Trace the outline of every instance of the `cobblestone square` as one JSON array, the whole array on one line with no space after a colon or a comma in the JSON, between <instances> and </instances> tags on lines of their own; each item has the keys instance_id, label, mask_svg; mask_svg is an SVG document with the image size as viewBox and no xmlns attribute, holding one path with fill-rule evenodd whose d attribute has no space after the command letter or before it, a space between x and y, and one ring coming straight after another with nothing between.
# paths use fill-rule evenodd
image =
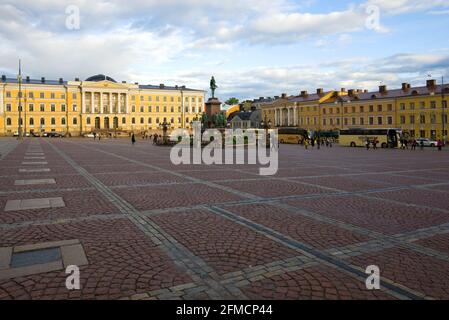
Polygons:
<instances>
[{"instance_id":1,"label":"cobblestone square","mask_svg":"<svg viewBox=\"0 0 449 320\"><path fill-rule=\"evenodd\" d=\"M82 139L30 138L20 141L4 138L0 144L0 275L15 268L10 259L19 245L30 249L26 267L35 268L27 275L0 278L0 299L289 299L449 299L449 152L431 149L411 151L386 149L372 150L338 147L306 150L299 145L280 145L279 170L275 176L260 176L256 165L173 165L170 160L170 148L154 146L149 140L138 140L134 146L126 139ZM67 272L56 264L48 272L28 260L36 256L31 248L65 241L75 241L87 260L87 264L80 266L80 290L69 290L66 286ZM366 267L379 266L381 286L379 290L368 290ZM64 207L22 207L12 211L14 203L38 203L55 198L61 199ZM21 169L43 169L50 170L36 172Z\"/></svg>"}]
</instances>

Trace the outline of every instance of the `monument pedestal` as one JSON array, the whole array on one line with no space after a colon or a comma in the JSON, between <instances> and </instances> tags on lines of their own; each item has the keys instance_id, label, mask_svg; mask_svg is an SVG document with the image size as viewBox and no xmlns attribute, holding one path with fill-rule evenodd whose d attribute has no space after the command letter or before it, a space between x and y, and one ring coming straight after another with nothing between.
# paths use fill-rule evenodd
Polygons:
<instances>
[{"instance_id":1,"label":"monument pedestal","mask_svg":"<svg viewBox=\"0 0 449 320\"><path fill-rule=\"evenodd\" d=\"M213 116L213 115L217 114L221 112L221 103L218 98L209 98L209 100L205 103L206 107L206 113L209 120L211 120Z\"/></svg>"}]
</instances>

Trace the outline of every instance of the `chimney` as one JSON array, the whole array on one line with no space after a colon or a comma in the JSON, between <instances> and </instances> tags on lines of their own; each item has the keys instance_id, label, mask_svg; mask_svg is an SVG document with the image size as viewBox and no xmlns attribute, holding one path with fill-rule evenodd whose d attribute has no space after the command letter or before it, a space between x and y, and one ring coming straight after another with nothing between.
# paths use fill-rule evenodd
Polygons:
<instances>
[{"instance_id":1,"label":"chimney","mask_svg":"<svg viewBox=\"0 0 449 320\"><path fill-rule=\"evenodd\" d=\"M383 85L379 86L379 92L382 93L386 93L387 91L387 87L386 85Z\"/></svg>"},{"instance_id":2,"label":"chimney","mask_svg":"<svg viewBox=\"0 0 449 320\"><path fill-rule=\"evenodd\" d=\"M180 88L185 89L186 89L186 86L184 85Z\"/></svg>"},{"instance_id":3,"label":"chimney","mask_svg":"<svg viewBox=\"0 0 449 320\"><path fill-rule=\"evenodd\" d=\"M287 96L287 94L286 93L282 93L281 96L284 100Z\"/></svg>"},{"instance_id":4,"label":"chimney","mask_svg":"<svg viewBox=\"0 0 449 320\"><path fill-rule=\"evenodd\" d=\"M364 93L368 93L369 91L366 89L363 90Z\"/></svg>"},{"instance_id":5,"label":"chimney","mask_svg":"<svg viewBox=\"0 0 449 320\"><path fill-rule=\"evenodd\" d=\"M42 83L45 83L45 77L42 77L41 80Z\"/></svg>"},{"instance_id":6,"label":"chimney","mask_svg":"<svg viewBox=\"0 0 449 320\"><path fill-rule=\"evenodd\" d=\"M259 97L259 100L264 100L264 97Z\"/></svg>"},{"instance_id":7,"label":"chimney","mask_svg":"<svg viewBox=\"0 0 449 320\"><path fill-rule=\"evenodd\" d=\"M81 80L79 78L75 78L75 81L79 82Z\"/></svg>"},{"instance_id":8,"label":"chimney","mask_svg":"<svg viewBox=\"0 0 449 320\"><path fill-rule=\"evenodd\" d=\"M346 89L345 88L341 88L341 92L344 93L346 92Z\"/></svg>"},{"instance_id":9,"label":"chimney","mask_svg":"<svg viewBox=\"0 0 449 320\"><path fill-rule=\"evenodd\" d=\"M63 78L59 78L59 83L62 84L63 82Z\"/></svg>"},{"instance_id":10,"label":"chimney","mask_svg":"<svg viewBox=\"0 0 449 320\"><path fill-rule=\"evenodd\" d=\"M355 89L354 91L354 89L350 89L349 91L348 89L348 95L350 96L354 96Z\"/></svg>"},{"instance_id":11,"label":"chimney","mask_svg":"<svg viewBox=\"0 0 449 320\"><path fill-rule=\"evenodd\" d=\"M140 83L136 82L133 84L137 85Z\"/></svg>"},{"instance_id":12,"label":"chimney","mask_svg":"<svg viewBox=\"0 0 449 320\"><path fill-rule=\"evenodd\" d=\"M178 89L178 85L175 85L175 89Z\"/></svg>"},{"instance_id":13,"label":"chimney","mask_svg":"<svg viewBox=\"0 0 449 320\"><path fill-rule=\"evenodd\" d=\"M308 94L308 92L304 90L305 91L301 91L301 95L302 97L306 97Z\"/></svg>"},{"instance_id":14,"label":"chimney","mask_svg":"<svg viewBox=\"0 0 449 320\"><path fill-rule=\"evenodd\" d=\"M274 96L275 101L276 100L279 99L279 96Z\"/></svg>"},{"instance_id":15,"label":"chimney","mask_svg":"<svg viewBox=\"0 0 449 320\"><path fill-rule=\"evenodd\" d=\"M318 88L316 91L318 96L319 94L321 96L324 92L323 88Z\"/></svg>"},{"instance_id":16,"label":"chimney","mask_svg":"<svg viewBox=\"0 0 449 320\"><path fill-rule=\"evenodd\" d=\"M2 75L1 79L2 77L2 81L6 81L6 75Z\"/></svg>"},{"instance_id":17,"label":"chimney","mask_svg":"<svg viewBox=\"0 0 449 320\"><path fill-rule=\"evenodd\" d=\"M29 83L30 82L30 78L28 75L26 78L26 82Z\"/></svg>"},{"instance_id":18,"label":"chimney","mask_svg":"<svg viewBox=\"0 0 449 320\"><path fill-rule=\"evenodd\" d=\"M407 83L402 83L402 90L405 91L409 88L409 84Z\"/></svg>"},{"instance_id":19,"label":"chimney","mask_svg":"<svg viewBox=\"0 0 449 320\"><path fill-rule=\"evenodd\" d=\"M164 89L165 87L165 85L164 84L160 84L159 87L160 89Z\"/></svg>"},{"instance_id":20,"label":"chimney","mask_svg":"<svg viewBox=\"0 0 449 320\"><path fill-rule=\"evenodd\" d=\"M126 84L126 81L122 81L122 84Z\"/></svg>"},{"instance_id":21,"label":"chimney","mask_svg":"<svg viewBox=\"0 0 449 320\"><path fill-rule=\"evenodd\" d=\"M432 79L431 80L427 80L427 88L434 88L436 85L436 80Z\"/></svg>"}]
</instances>

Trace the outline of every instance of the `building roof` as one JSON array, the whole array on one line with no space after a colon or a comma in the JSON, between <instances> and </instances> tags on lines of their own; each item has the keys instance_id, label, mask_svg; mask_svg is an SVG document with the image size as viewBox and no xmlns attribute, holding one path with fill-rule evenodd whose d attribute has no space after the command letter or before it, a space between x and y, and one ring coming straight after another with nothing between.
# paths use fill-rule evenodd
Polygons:
<instances>
[{"instance_id":1,"label":"building roof","mask_svg":"<svg viewBox=\"0 0 449 320\"><path fill-rule=\"evenodd\" d=\"M345 100L361 100L384 99L390 99L404 97L412 96L431 95L440 95L443 89L445 93L449 93L449 85L443 85L445 86L438 85L430 86L412 87L404 89L397 89L389 90L387 88L385 92L375 91L377 92L355 92L353 95L343 96L341 97Z\"/></svg>"},{"instance_id":2,"label":"building roof","mask_svg":"<svg viewBox=\"0 0 449 320\"><path fill-rule=\"evenodd\" d=\"M92 81L96 82L108 80L107 81L115 82L116 84L116 81L112 78L108 76L102 74L98 74L90 77L85 80L86 81Z\"/></svg>"},{"instance_id":3,"label":"building roof","mask_svg":"<svg viewBox=\"0 0 449 320\"><path fill-rule=\"evenodd\" d=\"M233 121L237 116L240 120L244 121L246 121L250 120L251 116L253 112L247 111L245 112L241 112L235 113L230 121Z\"/></svg>"},{"instance_id":4,"label":"building roof","mask_svg":"<svg viewBox=\"0 0 449 320\"><path fill-rule=\"evenodd\" d=\"M32 79L28 77L24 77L21 84L28 85L26 84L45 85L67 85L69 81L65 81L61 78L58 80L48 80L44 78L38 79ZM156 85L149 85L139 85L138 88L140 89L163 90L176 90L178 91L182 89L184 91L205 92L204 90L194 89L183 86L165 86L164 84ZM90 77L85 80L90 82L109 81L116 83L118 82L110 77L102 74L98 74ZM0 83L18 84L18 78L10 78L3 75L0 79ZM75 80L78 81L78 79Z\"/></svg>"}]
</instances>

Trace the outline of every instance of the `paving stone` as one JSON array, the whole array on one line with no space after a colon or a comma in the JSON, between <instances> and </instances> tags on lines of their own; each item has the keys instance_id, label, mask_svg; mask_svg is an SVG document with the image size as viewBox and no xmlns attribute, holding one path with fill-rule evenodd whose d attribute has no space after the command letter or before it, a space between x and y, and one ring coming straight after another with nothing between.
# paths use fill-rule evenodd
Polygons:
<instances>
[{"instance_id":1,"label":"paving stone","mask_svg":"<svg viewBox=\"0 0 449 320\"><path fill-rule=\"evenodd\" d=\"M21 163L23 164L21 165L47 165L48 163L49 162L43 161L32 162L30 161L25 161Z\"/></svg>"},{"instance_id":2,"label":"paving stone","mask_svg":"<svg viewBox=\"0 0 449 320\"><path fill-rule=\"evenodd\" d=\"M45 198L35 199L13 200L8 200L5 207L4 211L14 211L27 210L36 209L51 208L55 208L64 207L65 203L61 197L55 198Z\"/></svg>"},{"instance_id":3,"label":"paving stone","mask_svg":"<svg viewBox=\"0 0 449 320\"><path fill-rule=\"evenodd\" d=\"M2 247L4 248L0 248L0 270L9 268L10 263L11 261L12 251L12 247Z\"/></svg>"},{"instance_id":4,"label":"paving stone","mask_svg":"<svg viewBox=\"0 0 449 320\"><path fill-rule=\"evenodd\" d=\"M31 179L29 180L16 180L14 184L14 185L18 186L29 185L37 185L50 184L54 184L56 183L55 179Z\"/></svg>"},{"instance_id":5,"label":"paving stone","mask_svg":"<svg viewBox=\"0 0 449 320\"><path fill-rule=\"evenodd\" d=\"M31 173L46 172L50 172L50 168L38 168L34 169L19 169L19 172L24 173Z\"/></svg>"}]
</instances>

